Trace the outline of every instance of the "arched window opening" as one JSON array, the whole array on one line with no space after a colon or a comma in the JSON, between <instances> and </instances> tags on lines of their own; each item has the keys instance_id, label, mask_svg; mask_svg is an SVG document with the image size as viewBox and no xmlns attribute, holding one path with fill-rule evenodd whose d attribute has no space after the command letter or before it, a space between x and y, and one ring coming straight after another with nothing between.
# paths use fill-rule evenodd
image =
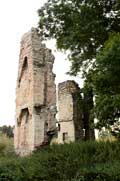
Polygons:
<instances>
[{"instance_id":1,"label":"arched window opening","mask_svg":"<svg viewBox=\"0 0 120 181\"><path fill-rule=\"evenodd\" d=\"M25 123L28 123L29 119L29 112L28 108L23 109L21 110L20 119L22 122L24 120Z\"/></svg>"}]
</instances>

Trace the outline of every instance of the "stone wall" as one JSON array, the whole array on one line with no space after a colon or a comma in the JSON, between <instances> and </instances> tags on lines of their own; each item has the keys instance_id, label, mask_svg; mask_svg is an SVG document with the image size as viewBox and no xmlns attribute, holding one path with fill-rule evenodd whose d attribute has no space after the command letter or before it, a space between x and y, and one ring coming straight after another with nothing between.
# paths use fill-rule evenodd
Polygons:
<instances>
[{"instance_id":1,"label":"stone wall","mask_svg":"<svg viewBox=\"0 0 120 181\"><path fill-rule=\"evenodd\" d=\"M82 114L81 110L79 108L77 99L80 92L80 90L77 84L73 81L66 81L64 82L59 84L58 87L58 137L57 142L60 143L68 142L77 140L79 139L83 139L84 135L83 134L83 129Z\"/></svg>"},{"instance_id":2,"label":"stone wall","mask_svg":"<svg viewBox=\"0 0 120 181\"><path fill-rule=\"evenodd\" d=\"M56 87L54 82L55 76L52 71L54 60L54 56L52 55L50 50L46 48L44 44L42 44L38 31L34 27L29 32L23 35L21 42L20 54L19 59L19 64L17 84L16 91L16 119L14 141L15 148L16 152L22 155L26 154L30 152L40 146L44 144L49 144L50 140L54 134L56 129L56 121L55 117L56 113Z\"/></svg>"}]
</instances>

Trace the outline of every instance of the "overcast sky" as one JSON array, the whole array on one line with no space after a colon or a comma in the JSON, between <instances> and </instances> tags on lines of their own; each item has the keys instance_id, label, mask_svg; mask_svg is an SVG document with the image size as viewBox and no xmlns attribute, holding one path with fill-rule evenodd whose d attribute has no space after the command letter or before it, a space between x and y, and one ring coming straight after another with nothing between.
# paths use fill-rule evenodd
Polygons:
<instances>
[{"instance_id":1,"label":"overcast sky","mask_svg":"<svg viewBox=\"0 0 120 181\"><path fill-rule=\"evenodd\" d=\"M46 0L1 0L0 3L0 125L14 125L15 121L15 92L17 76L18 67L19 53L21 36L26 32L30 30L32 26L33 27L37 27L38 19L37 10L43 5ZM61 82L67 79L74 79L65 75L65 74L69 69L70 64L66 59L65 61L65 57L62 53L58 52L55 52L53 47L53 54L54 52L56 58L54 66L54 71L56 74L56 83ZM79 78L76 81L82 85L82 84ZM49 47L49 42L48 45Z\"/></svg>"}]
</instances>

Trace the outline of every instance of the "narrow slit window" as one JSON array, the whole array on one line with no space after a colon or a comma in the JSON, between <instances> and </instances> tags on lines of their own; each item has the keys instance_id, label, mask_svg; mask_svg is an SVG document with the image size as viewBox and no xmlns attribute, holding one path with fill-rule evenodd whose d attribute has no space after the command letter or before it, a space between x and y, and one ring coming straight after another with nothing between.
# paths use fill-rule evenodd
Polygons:
<instances>
[{"instance_id":1,"label":"narrow slit window","mask_svg":"<svg viewBox=\"0 0 120 181\"><path fill-rule=\"evenodd\" d=\"M64 142L68 140L68 133L66 132L64 133L63 134L63 140Z\"/></svg>"},{"instance_id":2,"label":"narrow slit window","mask_svg":"<svg viewBox=\"0 0 120 181\"><path fill-rule=\"evenodd\" d=\"M23 76L24 72L26 72L28 68L28 60L26 56L24 59L24 61L22 67L21 73L19 79L19 85L20 87L21 80Z\"/></svg>"}]
</instances>

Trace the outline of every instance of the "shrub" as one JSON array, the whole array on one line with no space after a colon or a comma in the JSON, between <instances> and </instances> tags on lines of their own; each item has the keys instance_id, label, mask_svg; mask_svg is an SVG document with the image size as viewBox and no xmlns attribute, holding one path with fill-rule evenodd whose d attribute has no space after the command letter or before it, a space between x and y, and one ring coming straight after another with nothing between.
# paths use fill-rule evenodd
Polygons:
<instances>
[{"instance_id":1,"label":"shrub","mask_svg":"<svg viewBox=\"0 0 120 181\"><path fill-rule=\"evenodd\" d=\"M61 145L52 145L38 151L35 151L32 155L25 157L20 158L13 155L9 158L6 156L0 158L0 181L4 180L7 181L41 181L97 181L120 181L120 154L119 156L120 148L120 142L77 142L73 143Z\"/></svg>"}]
</instances>

